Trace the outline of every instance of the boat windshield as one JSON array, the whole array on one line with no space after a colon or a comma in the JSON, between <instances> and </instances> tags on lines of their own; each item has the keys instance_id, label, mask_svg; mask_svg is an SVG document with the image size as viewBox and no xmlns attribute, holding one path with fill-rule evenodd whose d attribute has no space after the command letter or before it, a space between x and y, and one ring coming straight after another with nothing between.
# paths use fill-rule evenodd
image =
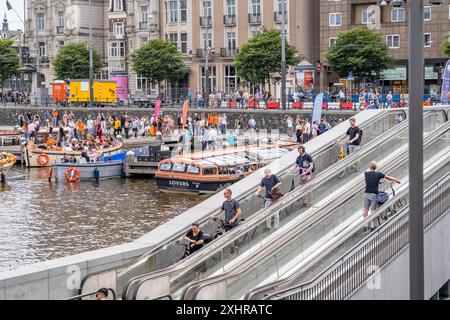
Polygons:
<instances>
[{"instance_id":1,"label":"boat windshield","mask_svg":"<svg viewBox=\"0 0 450 320\"><path fill-rule=\"evenodd\" d=\"M200 168L197 166L192 165L188 165L187 167L187 171L185 172L192 174L200 174Z\"/></svg>"},{"instance_id":2,"label":"boat windshield","mask_svg":"<svg viewBox=\"0 0 450 320\"><path fill-rule=\"evenodd\" d=\"M160 165L160 170L163 171L171 171L172 165L172 163L163 163L161 164Z\"/></svg>"},{"instance_id":3,"label":"boat windshield","mask_svg":"<svg viewBox=\"0 0 450 320\"><path fill-rule=\"evenodd\" d=\"M172 171L175 172L185 172L186 170L186 165L183 163L173 163Z\"/></svg>"}]
</instances>

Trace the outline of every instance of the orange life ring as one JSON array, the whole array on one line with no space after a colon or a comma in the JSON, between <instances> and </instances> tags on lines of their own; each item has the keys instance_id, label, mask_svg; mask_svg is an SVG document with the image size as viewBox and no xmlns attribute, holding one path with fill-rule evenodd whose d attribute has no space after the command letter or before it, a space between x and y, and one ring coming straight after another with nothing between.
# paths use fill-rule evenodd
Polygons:
<instances>
[{"instance_id":1,"label":"orange life ring","mask_svg":"<svg viewBox=\"0 0 450 320\"><path fill-rule=\"evenodd\" d=\"M72 167L72 168L67 169L65 174L66 178L67 181L71 182L75 182L80 178L80 174L78 169Z\"/></svg>"},{"instance_id":2,"label":"orange life ring","mask_svg":"<svg viewBox=\"0 0 450 320\"><path fill-rule=\"evenodd\" d=\"M49 163L49 159L50 160L48 155L44 154L39 154L37 157L37 161L39 165L44 166L45 166Z\"/></svg>"}]
</instances>

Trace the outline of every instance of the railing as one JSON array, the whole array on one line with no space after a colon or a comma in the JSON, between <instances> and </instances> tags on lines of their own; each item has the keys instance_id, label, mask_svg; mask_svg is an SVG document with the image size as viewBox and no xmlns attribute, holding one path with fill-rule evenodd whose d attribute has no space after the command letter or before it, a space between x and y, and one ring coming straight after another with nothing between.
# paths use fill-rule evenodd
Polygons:
<instances>
[{"instance_id":1,"label":"railing","mask_svg":"<svg viewBox=\"0 0 450 320\"><path fill-rule=\"evenodd\" d=\"M205 49L197 49L197 55L196 53L197 58L204 59L206 59L207 54L207 50ZM209 58L211 58L213 55L212 51L214 50L211 50L209 54Z\"/></svg>"},{"instance_id":2,"label":"railing","mask_svg":"<svg viewBox=\"0 0 450 320\"><path fill-rule=\"evenodd\" d=\"M311 300L324 299L340 300L347 299L370 279L376 271L369 268L374 265L381 269L388 264L400 253L407 248L409 243L408 234L409 211L407 206L379 230L361 242L312 281L304 284L268 295L265 299L270 300ZM447 174L434 186L427 191L424 197L424 226L425 230L450 210L450 174ZM406 197L405 193L399 196Z\"/></svg>"},{"instance_id":3,"label":"railing","mask_svg":"<svg viewBox=\"0 0 450 320\"><path fill-rule=\"evenodd\" d=\"M239 54L239 49L237 48L221 48L220 53L221 51L221 57L234 57L238 52Z\"/></svg>"},{"instance_id":4,"label":"railing","mask_svg":"<svg viewBox=\"0 0 450 320\"><path fill-rule=\"evenodd\" d=\"M139 29L142 30L147 30L149 25L148 26L148 22L139 22Z\"/></svg>"},{"instance_id":5,"label":"railing","mask_svg":"<svg viewBox=\"0 0 450 320\"><path fill-rule=\"evenodd\" d=\"M64 26L57 26L56 29L57 34L64 34Z\"/></svg>"},{"instance_id":6,"label":"railing","mask_svg":"<svg viewBox=\"0 0 450 320\"><path fill-rule=\"evenodd\" d=\"M274 19L275 23L282 23L283 21L283 12L277 12L279 11L275 12L274 13ZM286 11L284 14L284 20L286 24L288 20L288 14Z\"/></svg>"},{"instance_id":7,"label":"railing","mask_svg":"<svg viewBox=\"0 0 450 320\"><path fill-rule=\"evenodd\" d=\"M227 26L235 26L236 24L236 16L234 15L224 15L224 25Z\"/></svg>"},{"instance_id":8,"label":"railing","mask_svg":"<svg viewBox=\"0 0 450 320\"><path fill-rule=\"evenodd\" d=\"M248 16L248 20L249 24L253 25L257 25L261 24L262 20L261 18L261 14L254 14L250 13Z\"/></svg>"},{"instance_id":9,"label":"railing","mask_svg":"<svg viewBox=\"0 0 450 320\"><path fill-rule=\"evenodd\" d=\"M201 16L203 17L200 17L200 26L203 27L212 27L212 18L211 16L205 17Z\"/></svg>"},{"instance_id":10,"label":"railing","mask_svg":"<svg viewBox=\"0 0 450 320\"><path fill-rule=\"evenodd\" d=\"M83 298L91 296L96 295L96 294L101 292L101 290L97 290L97 291L90 292L88 293L82 294L65 299L66 300L79 300ZM115 290L111 288L107 288L108 292L111 292L112 294L112 299L106 299L109 300L117 300L117 298Z\"/></svg>"}]
</instances>

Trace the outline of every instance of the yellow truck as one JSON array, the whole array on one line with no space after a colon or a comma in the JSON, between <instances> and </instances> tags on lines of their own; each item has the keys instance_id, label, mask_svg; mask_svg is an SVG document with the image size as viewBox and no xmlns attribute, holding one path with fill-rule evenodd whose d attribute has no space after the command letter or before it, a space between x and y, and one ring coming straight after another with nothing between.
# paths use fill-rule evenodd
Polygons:
<instances>
[{"instance_id":1,"label":"yellow truck","mask_svg":"<svg viewBox=\"0 0 450 320\"><path fill-rule=\"evenodd\" d=\"M94 103L117 103L117 82L110 80L94 80ZM70 103L85 102L90 102L89 80L70 80Z\"/></svg>"}]
</instances>

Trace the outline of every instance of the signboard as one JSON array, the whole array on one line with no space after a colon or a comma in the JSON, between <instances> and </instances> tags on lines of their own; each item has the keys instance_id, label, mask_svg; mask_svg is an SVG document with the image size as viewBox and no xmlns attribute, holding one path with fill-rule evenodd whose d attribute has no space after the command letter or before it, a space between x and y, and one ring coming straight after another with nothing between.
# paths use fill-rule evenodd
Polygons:
<instances>
[{"instance_id":1,"label":"signboard","mask_svg":"<svg viewBox=\"0 0 450 320\"><path fill-rule=\"evenodd\" d=\"M122 100L127 100L128 98L128 76L126 75L114 75L116 76L112 76L111 79L112 80L117 82L117 99Z\"/></svg>"},{"instance_id":2,"label":"signboard","mask_svg":"<svg viewBox=\"0 0 450 320\"><path fill-rule=\"evenodd\" d=\"M434 72L434 68L432 67L425 67L425 80L437 80L438 78L438 73L436 72Z\"/></svg>"},{"instance_id":3,"label":"signboard","mask_svg":"<svg viewBox=\"0 0 450 320\"><path fill-rule=\"evenodd\" d=\"M407 80L407 72L406 67L399 67L399 68L384 70L382 73L383 78L385 81L394 80Z\"/></svg>"}]
</instances>

